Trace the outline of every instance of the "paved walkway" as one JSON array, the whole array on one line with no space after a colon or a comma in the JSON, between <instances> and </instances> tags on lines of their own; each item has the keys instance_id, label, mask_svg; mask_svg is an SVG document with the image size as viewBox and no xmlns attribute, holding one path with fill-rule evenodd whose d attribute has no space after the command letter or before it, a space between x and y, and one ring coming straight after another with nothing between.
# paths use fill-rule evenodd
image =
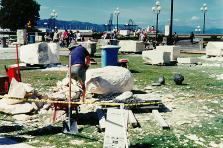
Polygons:
<instances>
[{"instance_id":1,"label":"paved walkway","mask_svg":"<svg viewBox=\"0 0 223 148\"><path fill-rule=\"evenodd\" d=\"M16 49L14 48L4 48L0 47L0 59L6 60L7 59L16 59Z\"/></svg>"},{"instance_id":2,"label":"paved walkway","mask_svg":"<svg viewBox=\"0 0 223 148\"><path fill-rule=\"evenodd\" d=\"M0 47L0 60L17 59L16 58L16 49L14 48L4 48ZM69 50L59 50L59 55L66 56L70 55L69 54Z\"/></svg>"},{"instance_id":3,"label":"paved walkway","mask_svg":"<svg viewBox=\"0 0 223 148\"><path fill-rule=\"evenodd\" d=\"M19 143L15 141L8 138L2 137L0 137L0 148L35 148L27 144L21 143Z\"/></svg>"}]
</instances>

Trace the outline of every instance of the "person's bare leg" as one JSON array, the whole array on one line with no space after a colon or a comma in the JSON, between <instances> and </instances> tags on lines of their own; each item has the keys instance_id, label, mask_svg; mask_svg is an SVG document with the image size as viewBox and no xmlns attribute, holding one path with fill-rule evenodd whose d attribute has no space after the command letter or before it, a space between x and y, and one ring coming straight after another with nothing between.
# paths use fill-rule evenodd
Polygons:
<instances>
[{"instance_id":1,"label":"person's bare leg","mask_svg":"<svg viewBox=\"0 0 223 148\"><path fill-rule=\"evenodd\" d=\"M82 92L83 90L82 95L82 96L80 100L81 102L85 102L85 98L86 92L85 84L80 80L79 81L82 88Z\"/></svg>"}]
</instances>

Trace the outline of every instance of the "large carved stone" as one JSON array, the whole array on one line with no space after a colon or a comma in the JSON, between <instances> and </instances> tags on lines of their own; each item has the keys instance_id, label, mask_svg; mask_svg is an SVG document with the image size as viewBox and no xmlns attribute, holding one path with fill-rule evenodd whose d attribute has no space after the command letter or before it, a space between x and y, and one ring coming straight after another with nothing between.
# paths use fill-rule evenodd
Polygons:
<instances>
[{"instance_id":1,"label":"large carved stone","mask_svg":"<svg viewBox=\"0 0 223 148\"><path fill-rule=\"evenodd\" d=\"M55 43L47 43L43 42L41 43L37 43L21 46L19 54L20 54L20 58L21 62L27 63L30 64L48 64L59 63L59 51L58 53L59 46Z\"/></svg>"},{"instance_id":2,"label":"large carved stone","mask_svg":"<svg viewBox=\"0 0 223 148\"><path fill-rule=\"evenodd\" d=\"M122 93L126 91L131 91L133 88L133 77L131 73L128 69L122 67L114 66L107 66L103 68L89 69L86 74L86 85L87 91L97 94L107 94Z\"/></svg>"}]
</instances>

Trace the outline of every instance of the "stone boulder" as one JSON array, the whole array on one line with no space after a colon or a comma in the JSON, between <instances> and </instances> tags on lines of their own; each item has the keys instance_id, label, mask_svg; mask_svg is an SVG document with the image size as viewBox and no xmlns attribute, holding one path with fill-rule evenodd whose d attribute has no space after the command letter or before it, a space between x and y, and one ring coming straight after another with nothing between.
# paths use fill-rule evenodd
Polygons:
<instances>
[{"instance_id":1,"label":"stone boulder","mask_svg":"<svg viewBox=\"0 0 223 148\"><path fill-rule=\"evenodd\" d=\"M5 100L0 100L0 112L4 112L5 113L14 115L17 114L24 114L29 113L35 110L34 109L34 108L32 104L30 103L26 103L14 104L12 105L8 104L8 101L4 99Z\"/></svg>"},{"instance_id":2,"label":"stone boulder","mask_svg":"<svg viewBox=\"0 0 223 148\"><path fill-rule=\"evenodd\" d=\"M53 88L53 92L51 92L48 94L47 95L49 98L62 100L66 100L69 96L69 78L67 77L62 80L63 81L58 81L56 85L57 86ZM71 97L73 100L77 100L79 99L81 94L82 94L82 90L80 85L76 80L72 79L71 82Z\"/></svg>"},{"instance_id":3,"label":"stone boulder","mask_svg":"<svg viewBox=\"0 0 223 148\"><path fill-rule=\"evenodd\" d=\"M23 98L28 97L34 93L34 88L29 84L16 81L13 77L10 85L9 91L5 98L1 99L9 105L17 104L23 102L22 100L14 99L7 99L7 97L18 98Z\"/></svg>"},{"instance_id":4,"label":"stone boulder","mask_svg":"<svg viewBox=\"0 0 223 148\"><path fill-rule=\"evenodd\" d=\"M133 88L133 76L129 70L125 68L116 66L105 66L107 67L93 69L89 69L86 74L86 85L87 91L92 93L99 94L107 94L122 93L126 91L131 91Z\"/></svg>"},{"instance_id":5,"label":"stone boulder","mask_svg":"<svg viewBox=\"0 0 223 148\"><path fill-rule=\"evenodd\" d=\"M26 83L18 82L13 78L11 82L8 94L4 96L4 98L0 100L0 111L5 113L14 115L17 114L23 114L30 113L41 108L41 105L38 105L41 103L32 103L26 102L26 98L40 99L35 95L37 95L34 89L31 85ZM15 99L12 99L13 97ZM12 98L10 98L11 96Z\"/></svg>"}]
</instances>

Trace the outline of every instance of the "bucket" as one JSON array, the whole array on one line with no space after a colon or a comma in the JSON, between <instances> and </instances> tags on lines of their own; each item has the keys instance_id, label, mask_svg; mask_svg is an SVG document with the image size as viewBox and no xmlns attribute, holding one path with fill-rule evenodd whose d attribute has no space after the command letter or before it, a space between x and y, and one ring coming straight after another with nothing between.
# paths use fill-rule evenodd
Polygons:
<instances>
[{"instance_id":1,"label":"bucket","mask_svg":"<svg viewBox=\"0 0 223 148\"><path fill-rule=\"evenodd\" d=\"M109 66L117 66L118 64L118 52L120 48L120 46L110 45L106 46L103 46L102 48L102 52L101 56L102 58L101 62L102 60L101 65L102 67Z\"/></svg>"}]
</instances>

